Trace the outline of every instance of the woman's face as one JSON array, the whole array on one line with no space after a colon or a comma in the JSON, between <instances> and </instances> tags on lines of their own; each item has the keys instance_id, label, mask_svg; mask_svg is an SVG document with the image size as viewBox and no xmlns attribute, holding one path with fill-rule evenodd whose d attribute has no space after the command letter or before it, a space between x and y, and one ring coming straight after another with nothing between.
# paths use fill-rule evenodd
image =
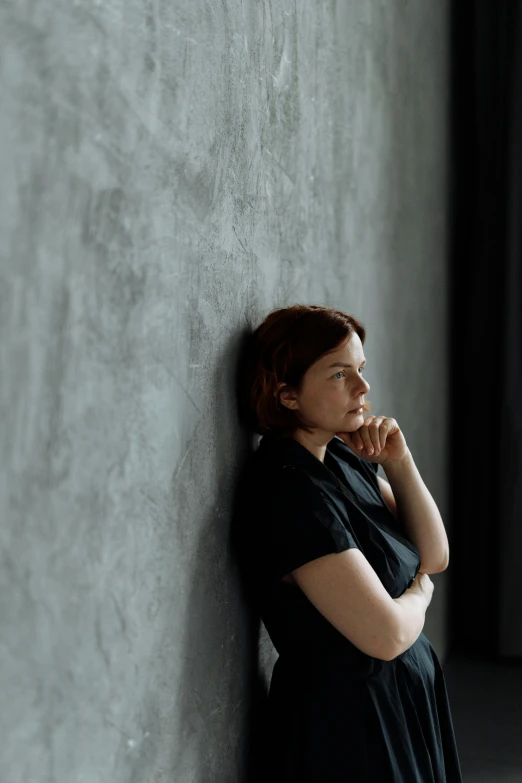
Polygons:
<instances>
[{"instance_id":1,"label":"woman's face","mask_svg":"<svg viewBox=\"0 0 522 783\"><path fill-rule=\"evenodd\" d=\"M301 392L281 391L280 398L282 403L293 410L299 410L301 418L311 427L326 433L349 432L357 430L362 424L364 419L362 413L349 412L364 403L364 397L371 388L363 376L365 359L362 344L358 335L354 331L341 348L321 358L308 369L305 375Z\"/></svg>"}]
</instances>

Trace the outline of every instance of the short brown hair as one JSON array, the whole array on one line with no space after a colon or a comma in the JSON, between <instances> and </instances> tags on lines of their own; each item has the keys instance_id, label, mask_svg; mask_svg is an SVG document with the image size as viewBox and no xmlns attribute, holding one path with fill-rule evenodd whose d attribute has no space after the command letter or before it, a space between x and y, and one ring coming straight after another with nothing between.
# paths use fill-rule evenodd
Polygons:
<instances>
[{"instance_id":1,"label":"short brown hair","mask_svg":"<svg viewBox=\"0 0 522 783\"><path fill-rule=\"evenodd\" d=\"M279 383L286 383L297 391L301 390L304 376L309 367L324 355L335 350L355 331L364 345L367 330L356 318L340 310L317 305L297 305L272 310L247 340L238 379L238 394L244 422L248 428L261 435L269 431L288 436L298 427L308 432L313 431L300 420L299 412L287 409L276 395ZM366 401L364 411L372 410L371 404Z\"/></svg>"}]
</instances>

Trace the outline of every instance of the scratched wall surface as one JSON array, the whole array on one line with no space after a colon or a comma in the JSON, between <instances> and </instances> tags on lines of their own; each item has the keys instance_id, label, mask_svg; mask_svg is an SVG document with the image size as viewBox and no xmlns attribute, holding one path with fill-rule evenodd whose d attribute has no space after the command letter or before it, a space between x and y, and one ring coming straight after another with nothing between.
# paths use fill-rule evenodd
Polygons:
<instances>
[{"instance_id":1,"label":"scratched wall surface","mask_svg":"<svg viewBox=\"0 0 522 783\"><path fill-rule=\"evenodd\" d=\"M21 0L2 4L0 12L1 313L2 512L1 779L7 783L207 783L244 781L251 715L249 681L259 665L267 682L275 656L264 631L254 639L228 546L229 513L234 473L243 456L244 438L238 428L232 382L238 338L273 307L299 302L330 304L356 314L367 326L368 377L374 408L399 420L421 473L443 512L445 505L445 286L447 107L447 2L379 0L364 3L183 0ZM445 574L440 573L424 630L443 657Z\"/></svg>"}]
</instances>

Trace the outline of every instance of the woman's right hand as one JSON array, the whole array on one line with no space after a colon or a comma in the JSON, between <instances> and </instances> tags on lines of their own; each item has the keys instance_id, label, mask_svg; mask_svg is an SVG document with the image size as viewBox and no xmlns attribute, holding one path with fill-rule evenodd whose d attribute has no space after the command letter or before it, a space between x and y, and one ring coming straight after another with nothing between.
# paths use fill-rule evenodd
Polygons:
<instances>
[{"instance_id":1,"label":"woman's right hand","mask_svg":"<svg viewBox=\"0 0 522 783\"><path fill-rule=\"evenodd\" d=\"M418 572L414 581L409 589L417 592L425 597L426 603L426 607L428 607L431 601L435 585L428 574Z\"/></svg>"}]
</instances>

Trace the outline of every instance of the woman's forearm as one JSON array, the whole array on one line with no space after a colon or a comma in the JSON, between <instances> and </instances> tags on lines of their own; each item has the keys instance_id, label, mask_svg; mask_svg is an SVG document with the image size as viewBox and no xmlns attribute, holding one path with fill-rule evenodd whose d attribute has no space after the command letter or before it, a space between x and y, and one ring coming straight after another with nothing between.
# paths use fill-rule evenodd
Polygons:
<instances>
[{"instance_id":1,"label":"woman's forearm","mask_svg":"<svg viewBox=\"0 0 522 783\"><path fill-rule=\"evenodd\" d=\"M422 631L425 623L425 618L427 606L425 598L416 590L409 588L400 597L393 599L398 613L398 621L397 650L396 655L400 654L411 647Z\"/></svg>"},{"instance_id":2,"label":"woman's forearm","mask_svg":"<svg viewBox=\"0 0 522 783\"><path fill-rule=\"evenodd\" d=\"M436 504L420 475L409 449L408 454L401 460L381 463L393 492L399 517L403 523L409 538L419 551L421 559L420 571L430 574L445 570L449 561L449 545L444 525Z\"/></svg>"}]
</instances>

